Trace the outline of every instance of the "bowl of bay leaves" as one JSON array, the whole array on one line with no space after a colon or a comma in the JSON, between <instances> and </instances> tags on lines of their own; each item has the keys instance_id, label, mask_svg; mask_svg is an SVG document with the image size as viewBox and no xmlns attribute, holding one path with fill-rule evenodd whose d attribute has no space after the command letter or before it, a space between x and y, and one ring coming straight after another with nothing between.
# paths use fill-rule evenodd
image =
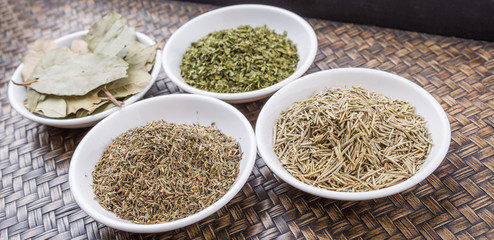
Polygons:
<instances>
[{"instance_id":1,"label":"bowl of bay leaves","mask_svg":"<svg viewBox=\"0 0 494 240\"><path fill-rule=\"evenodd\" d=\"M195 223L217 212L239 193L251 174L256 158L256 144L254 132L250 123L240 111L226 102L210 97L193 94L173 94L154 97L145 99L112 114L95 125L80 142L72 157L69 172L70 189L76 201L85 212L99 222L110 227L130 232L149 233L169 231Z\"/></svg>"},{"instance_id":2,"label":"bowl of bay leaves","mask_svg":"<svg viewBox=\"0 0 494 240\"><path fill-rule=\"evenodd\" d=\"M250 102L267 97L283 86L304 74L313 62L317 51L317 37L311 25L301 17L287 10L271 6L255 4L242 4L220 8L203 14L189 21L174 32L165 45L162 55L162 62L164 70L173 83L186 92L210 96L232 103Z\"/></svg>"},{"instance_id":3,"label":"bowl of bay leaves","mask_svg":"<svg viewBox=\"0 0 494 240\"><path fill-rule=\"evenodd\" d=\"M131 104L142 98L151 87L156 79L161 69L160 45L147 36L126 25L124 19L118 13L110 13L91 26L89 30L72 33L52 41L48 39L39 39L31 45L28 53L24 56L20 65L15 71L9 84L8 93L9 100L12 106L18 113L31 120L43 124L63 128L79 128L92 126L105 117L123 107Z\"/></svg>"},{"instance_id":4,"label":"bowl of bay leaves","mask_svg":"<svg viewBox=\"0 0 494 240\"><path fill-rule=\"evenodd\" d=\"M323 71L307 75L283 87L268 100L261 110L256 125L256 136L259 152L265 162L274 173L289 184L305 192L329 199L348 200L364 200L380 198L399 193L413 187L428 177L441 163L448 152L451 135L450 125L446 114L441 106L430 93L411 81L400 76L379 70L360 68L344 68Z\"/></svg>"}]
</instances>

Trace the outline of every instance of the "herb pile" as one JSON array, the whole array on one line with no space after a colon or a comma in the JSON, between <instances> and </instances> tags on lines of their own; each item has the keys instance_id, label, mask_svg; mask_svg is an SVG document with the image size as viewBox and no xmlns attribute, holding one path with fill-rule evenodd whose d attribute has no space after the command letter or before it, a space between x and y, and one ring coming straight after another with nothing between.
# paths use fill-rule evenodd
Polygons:
<instances>
[{"instance_id":1,"label":"herb pile","mask_svg":"<svg viewBox=\"0 0 494 240\"><path fill-rule=\"evenodd\" d=\"M417 172L425 160L432 146L432 141L426 127L422 116L414 113L414 108L404 101L392 99L359 87L354 87L350 89L330 88L303 101L293 105L282 113L274 128L274 151L287 171L302 182L324 189L348 192L355 192L375 190L391 186L407 179Z\"/></svg>"},{"instance_id":2,"label":"herb pile","mask_svg":"<svg viewBox=\"0 0 494 240\"><path fill-rule=\"evenodd\" d=\"M238 174L241 154L238 142L225 135L215 128L196 125L179 124L157 121L127 131L116 138L106 150L97 164L93 173L93 188L97 199L101 205L123 219L138 223L156 223L174 221L194 214L211 205L224 195L235 181Z\"/></svg>"},{"instance_id":3,"label":"herb pile","mask_svg":"<svg viewBox=\"0 0 494 240\"><path fill-rule=\"evenodd\" d=\"M91 26L87 35L73 41L70 48L57 45L49 39L40 39L35 42L29 52L22 60L23 64L22 73L23 83L15 83L27 87L25 106L31 112L54 118L67 118L82 117L104 111L115 106L120 106L123 100L143 90L151 79L150 72L154 64L155 52L160 43L150 46L143 45L136 40L135 29L126 25L122 16L116 13L110 13Z\"/></svg>"},{"instance_id":4,"label":"herb pile","mask_svg":"<svg viewBox=\"0 0 494 240\"><path fill-rule=\"evenodd\" d=\"M251 91L267 87L275 84L290 76L295 70L299 59L296 46L291 40L286 37L287 33L280 35L264 26L254 28L247 25L242 25L236 28L213 32L193 43L186 51L180 65L182 78L190 85L199 89L221 93L235 93Z\"/></svg>"}]
</instances>

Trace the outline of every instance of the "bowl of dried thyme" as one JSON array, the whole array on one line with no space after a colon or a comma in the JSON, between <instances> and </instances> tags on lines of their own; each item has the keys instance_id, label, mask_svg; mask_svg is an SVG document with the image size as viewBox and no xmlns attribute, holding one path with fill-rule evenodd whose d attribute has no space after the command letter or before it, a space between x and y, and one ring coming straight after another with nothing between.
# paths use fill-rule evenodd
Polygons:
<instances>
[{"instance_id":1,"label":"bowl of dried thyme","mask_svg":"<svg viewBox=\"0 0 494 240\"><path fill-rule=\"evenodd\" d=\"M70 189L76 201L85 212L99 222L110 227L130 232L148 233L169 231L195 223L213 214L229 202L242 188L250 175L256 159L256 144L254 132L250 123L241 112L226 102L210 97L192 94L172 94L145 99L112 114L95 125L80 142L75 151L71 160L69 172Z\"/></svg>"},{"instance_id":2,"label":"bowl of dried thyme","mask_svg":"<svg viewBox=\"0 0 494 240\"><path fill-rule=\"evenodd\" d=\"M104 16L93 24L89 29L69 34L54 40L45 38L39 39L30 45L29 50L23 58L21 63L14 73L8 89L8 95L11 106L19 113L30 120L46 125L63 128L79 128L91 126L121 107L129 105L141 99L154 83L161 69L160 42L156 42L148 36L127 25L124 18L120 14L113 12Z\"/></svg>"},{"instance_id":3,"label":"bowl of dried thyme","mask_svg":"<svg viewBox=\"0 0 494 240\"><path fill-rule=\"evenodd\" d=\"M317 39L315 33L310 24L301 17L291 12L281 8L254 4L243 4L220 8L203 14L191 20L175 31L165 45L162 55L162 62L164 70L173 83L186 92L210 96L232 103L239 103L253 101L269 96L283 86L303 75L313 62L317 51Z\"/></svg>"},{"instance_id":4,"label":"bowl of dried thyme","mask_svg":"<svg viewBox=\"0 0 494 240\"><path fill-rule=\"evenodd\" d=\"M386 197L406 190L418 184L430 175L440 164L448 152L451 135L450 125L446 114L441 106L430 93L411 81L397 75L378 70L359 68L344 68L323 71L307 75L284 87L274 94L266 103L260 113L256 125L256 136L259 152L265 162L274 173L291 185L305 192L329 199L348 200L365 200Z\"/></svg>"}]
</instances>

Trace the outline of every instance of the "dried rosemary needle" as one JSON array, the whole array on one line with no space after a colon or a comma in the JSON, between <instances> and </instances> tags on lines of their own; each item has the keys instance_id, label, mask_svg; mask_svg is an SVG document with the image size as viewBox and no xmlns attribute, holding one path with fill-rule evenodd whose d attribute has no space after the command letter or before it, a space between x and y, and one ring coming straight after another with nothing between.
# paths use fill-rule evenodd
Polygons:
<instances>
[{"instance_id":1,"label":"dried rosemary needle","mask_svg":"<svg viewBox=\"0 0 494 240\"><path fill-rule=\"evenodd\" d=\"M390 98L367 90L360 87L353 87L348 89L330 88L303 101L296 103L282 113L274 128L274 151L287 171L302 182L324 189L337 191L352 192L367 191L381 189L398 183L407 179L417 172L432 148L432 141L426 128L423 117L414 113L414 108L407 102Z\"/></svg>"},{"instance_id":2,"label":"dried rosemary needle","mask_svg":"<svg viewBox=\"0 0 494 240\"><path fill-rule=\"evenodd\" d=\"M97 164L93 173L93 188L97 199L101 205L123 219L142 224L168 222L183 218L196 213L213 204L228 191L238 175L241 154L238 142L225 135L215 128L196 125L179 124L157 121L127 131L112 141Z\"/></svg>"}]
</instances>

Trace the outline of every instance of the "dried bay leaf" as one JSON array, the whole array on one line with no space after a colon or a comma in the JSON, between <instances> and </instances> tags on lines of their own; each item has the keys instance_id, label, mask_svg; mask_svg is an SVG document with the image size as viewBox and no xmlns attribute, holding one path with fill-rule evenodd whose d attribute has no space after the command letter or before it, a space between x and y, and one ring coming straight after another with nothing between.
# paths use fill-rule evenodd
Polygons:
<instances>
[{"instance_id":1,"label":"dried bay leaf","mask_svg":"<svg viewBox=\"0 0 494 240\"><path fill-rule=\"evenodd\" d=\"M153 70L154 65L154 61L152 62L150 62L146 63L145 68L147 71L151 72L152 68Z\"/></svg>"},{"instance_id":2,"label":"dried bay leaf","mask_svg":"<svg viewBox=\"0 0 494 240\"><path fill-rule=\"evenodd\" d=\"M84 109L80 109L74 114L67 115L69 116L67 117L74 118L79 118L89 116L88 111Z\"/></svg>"},{"instance_id":3,"label":"dried bay leaf","mask_svg":"<svg viewBox=\"0 0 494 240\"><path fill-rule=\"evenodd\" d=\"M37 46L36 48L45 46L45 47L49 48L35 63L34 56L26 62L23 62L23 71L26 66L31 71L30 73L26 72L29 76L25 78L23 77L24 81L28 82L34 79L29 77L37 73L42 71L45 69L64 61L70 57L70 50L65 47L58 47L52 48L53 44L52 46L48 41L37 42ZM26 93L26 99L24 102L24 104L29 111L39 113L43 115L39 109L38 105L40 101L45 101L46 96L36 91L32 87L27 86ZM33 66L30 64L37 64ZM41 53L42 49L38 52Z\"/></svg>"},{"instance_id":4,"label":"dried bay leaf","mask_svg":"<svg viewBox=\"0 0 494 240\"><path fill-rule=\"evenodd\" d=\"M107 100L101 102L92 109L90 113L93 114L95 114L103 112L110 109L114 108L115 106L111 101Z\"/></svg>"},{"instance_id":5,"label":"dried bay leaf","mask_svg":"<svg viewBox=\"0 0 494 240\"><path fill-rule=\"evenodd\" d=\"M41 114L48 117L57 118L62 118L66 116L67 115L66 110L66 103L64 99L58 96L50 95L42 95L42 97L39 101L34 112L37 113Z\"/></svg>"},{"instance_id":6,"label":"dried bay leaf","mask_svg":"<svg viewBox=\"0 0 494 240\"><path fill-rule=\"evenodd\" d=\"M88 111L90 111L96 105L103 101L102 100L99 96L98 93L100 92L100 88L97 88L82 96L65 96L63 97L66 102L67 106L67 114L74 114L81 109Z\"/></svg>"},{"instance_id":7,"label":"dried bay leaf","mask_svg":"<svg viewBox=\"0 0 494 240\"><path fill-rule=\"evenodd\" d=\"M83 40L87 41L89 48L92 52L104 54L112 56L116 55L123 58L136 40L135 29L126 25L123 18L119 14L111 13L98 22L93 25L87 35L83 36Z\"/></svg>"},{"instance_id":8,"label":"dried bay leaf","mask_svg":"<svg viewBox=\"0 0 494 240\"><path fill-rule=\"evenodd\" d=\"M104 100L108 98L101 90L101 88L97 88L83 96L63 96L67 104L67 114L74 114L79 115L83 113L79 110L84 110L92 114L115 107L109 100ZM114 98L121 99L133 95L142 91L147 85L151 79L151 75L147 72L139 70L128 70L128 77L119 79L107 84L106 86Z\"/></svg>"},{"instance_id":9,"label":"dried bay leaf","mask_svg":"<svg viewBox=\"0 0 494 240\"><path fill-rule=\"evenodd\" d=\"M144 89L152 78L150 74L146 71L141 70L129 69L127 73L128 73L128 77L117 80L112 82L107 85L107 88L110 92L115 98L120 98L125 97L136 94L144 90Z\"/></svg>"},{"instance_id":10,"label":"dried bay leaf","mask_svg":"<svg viewBox=\"0 0 494 240\"><path fill-rule=\"evenodd\" d=\"M104 36L94 50L95 53L99 53L108 55L112 56L116 55L120 57L125 56L128 50L132 45L135 41L136 37L134 28L129 27L125 25L126 24L121 21L116 22Z\"/></svg>"},{"instance_id":11,"label":"dried bay leaf","mask_svg":"<svg viewBox=\"0 0 494 240\"><path fill-rule=\"evenodd\" d=\"M27 86L25 105L27 109L31 112L43 115L47 117L58 118L64 118L67 114L66 109L66 103L63 98L53 95L47 95L39 93Z\"/></svg>"},{"instance_id":12,"label":"dried bay leaf","mask_svg":"<svg viewBox=\"0 0 494 240\"><path fill-rule=\"evenodd\" d=\"M41 93L63 96L77 95L81 96L100 86L108 83L120 78L127 77L126 69L128 68L128 64L122 59L118 57L99 54L88 54L71 58L62 63L45 69L34 76L37 81L30 85L33 89Z\"/></svg>"},{"instance_id":13,"label":"dried bay leaf","mask_svg":"<svg viewBox=\"0 0 494 240\"><path fill-rule=\"evenodd\" d=\"M71 44L71 46L70 50L76 55L83 55L91 53L91 52L88 47L88 43L85 41L81 39L74 39Z\"/></svg>"},{"instance_id":14,"label":"dried bay leaf","mask_svg":"<svg viewBox=\"0 0 494 240\"><path fill-rule=\"evenodd\" d=\"M87 35L82 36L82 39L86 41L88 43L88 47L90 51L94 51L100 42L103 38L106 32L110 31L109 30L115 22L119 21L123 21L123 19L121 15L113 12L106 15L101 19L93 24L90 28Z\"/></svg>"},{"instance_id":15,"label":"dried bay leaf","mask_svg":"<svg viewBox=\"0 0 494 240\"><path fill-rule=\"evenodd\" d=\"M35 111L39 101L43 96L42 95L31 88L29 87L27 87L26 92L26 99L24 102L24 104L26 107L30 112L34 112Z\"/></svg>"},{"instance_id":16,"label":"dried bay leaf","mask_svg":"<svg viewBox=\"0 0 494 240\"><path fill-rule=\"evenodd\" d=\"M34 75L35 75L41 72L50 67L55 66L64 62L70 58L70 50L66 47L57 47L46 52L40 59L36 65L33 69L31 74L26 78L24 78L24 82L34 81Z\"/></svg>"},{"instance_id":17,"label":"dried bay leaf","mask_svg":"<svg viewBox=\"0 0 494 240\"><path fill-rule=\"evenodd\" d=\"M111 109L126 99L142 91L148 85L151 78L150 72L153 67L157 49L160 43L149 46L139 43L136 39L135 29L127 26L121 15L116 13L110 13L91 26L88 33L80 39L73 39L70 48L57 46L54 42L47 39L42 39L35 42L30 51L23 59L23 67L22 71L23 83L16 83L26 86L26 97L24 104L29 111L49 117L56 118L73 118L84 117Z\"/></svg>"},{"instance_id":18,"label":"dried bay leaf","mask_svg":"<svg viewBox=\"0 0 494 240\"><path fill-rule=\"evenodd\" d=\"M151 71L155 59L156 51L160 43L158 43L149 46L135 41L131 48L129 50L124 58L129 64L129 69L139 69L148 71Z\"/></svg>"},{"instance_id":19,"label":"dried bay leaf","mask_svg":"<svg viewBox=\"0 0 494 240\"><path fill-rule=\"evenodd\" d=\"M28 79L43 56L47 51L60 47L52 41L48 39L37 39L33 44L31 48L27 54L22 58L23 65L21 74L23 79Z\"/></svg>"},{"instance_id":20,"label":"dried bay leaf","mask_svg":"<svg viewBox=\"0 0 494 240\"><path fill-rule=\"evenodd\" d=\"M70 58L76 56L90 53L87 47L87 43L80 39L75 39L72 43L71 49L64 47L60 47L50 40L46 39L42 39L34 42L32 50L22 59L23 64L22 73L22 77L25 81L29 81L34 79L30 78L33 73L38 73L47 68L61 63Z\"/></svg>"}]
</instances>

